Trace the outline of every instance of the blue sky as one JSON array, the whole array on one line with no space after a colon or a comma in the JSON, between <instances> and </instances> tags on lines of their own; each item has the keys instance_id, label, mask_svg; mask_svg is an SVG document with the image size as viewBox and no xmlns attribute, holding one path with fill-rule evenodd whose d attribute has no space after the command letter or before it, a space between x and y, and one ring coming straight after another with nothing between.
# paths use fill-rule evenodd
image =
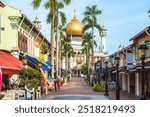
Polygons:
<instances>
[{"instance_id":1,"label":"blue sky","mask_svg":"<svg viewBox=\"0 0 150 117\"><path fill-rule=\"evenodd\" d=\"M129 41L130 38L142 30L146 27L150 25L150 17L148 17L148 11L150 8L150 0L73 0L73 1L70 6L65 7L63 10L66 14L67 18L67 22L70 22L73 17L73 13L75 8L76 10L76 17L77 17L79 21L81 21L83 17L82 13L85 11L85 7L87 6L96 5L98 9L102 10L102 14L98 17L98 23L101 25L105 25L107 29L107 47L109 54L110 54L118 50L118 46L121 44L125 46L126 46L133 43ZM43 4L41 6L38 10L34 10L32 6L31 7L32 0L0 0L2 1L20 9L32 22L37 14L39 17L42 23L42 32L49 40L50 36L50 25L46 23L46 17L48 13L49 12L44 9L43 5L46 0L43 0ZM98 31L94 31L96 32L95 36L96 34L95 41L96 39L98 45L100 45L100 39Z\"/></svg>"}]
</instances>

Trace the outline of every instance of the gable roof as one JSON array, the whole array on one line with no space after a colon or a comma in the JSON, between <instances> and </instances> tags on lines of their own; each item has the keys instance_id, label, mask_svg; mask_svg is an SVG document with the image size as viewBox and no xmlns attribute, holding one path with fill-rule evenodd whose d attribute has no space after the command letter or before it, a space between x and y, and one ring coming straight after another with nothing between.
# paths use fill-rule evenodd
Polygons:
<instances>
[{"instance_id":1,"label":"gable roof","mask_svg":"<svg viewBox=\"0 0 150 117\"><path fill-rule=\"evenodd\" d=\"M0 7L5 7L4 3L0 1Z\"/></svg>"},{"instance_id":2,"label":"gable roof","mask_svg":"<svg viewBox=\"0 0 150 117\"><path fill-rule=\"evenodd\" d=\"M143 30L131 38L130 41L137 39L139 36L145 33L147 32L145 31L149 31L150 33L150 26L147 27Z\"/></svg>"}]
</instances>

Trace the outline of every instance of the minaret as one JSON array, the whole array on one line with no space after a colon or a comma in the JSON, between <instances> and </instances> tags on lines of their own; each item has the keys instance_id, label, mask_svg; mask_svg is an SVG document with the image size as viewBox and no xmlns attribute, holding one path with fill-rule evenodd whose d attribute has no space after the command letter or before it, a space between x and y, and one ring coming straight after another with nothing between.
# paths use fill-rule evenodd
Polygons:
<instances>
[{"instance_id":1,"label":"minaret","mask_svg":"<svg viewBox=\"0 0 150 117\"><path fill-rule=\"evenodd\" d=\"M40 26L41 20L40 22L38 16L36 16L34 21L33 22L38 30L42 29L41 28L41 24Z\"/></svg>"},{"instance_id":2,"label":"minaret","mask_svg":"<svg viewBox=\"0 0 150 117\"><path fill-rule=\"evenodd\" d=\"M104 25L101 27L102 29L101 33L100 31L101 41L101 51L103 54L107 54L106 43L106 38L107 34L106 36L107 32L106 33L107 30Z\"/></svg>"}]
</instances>

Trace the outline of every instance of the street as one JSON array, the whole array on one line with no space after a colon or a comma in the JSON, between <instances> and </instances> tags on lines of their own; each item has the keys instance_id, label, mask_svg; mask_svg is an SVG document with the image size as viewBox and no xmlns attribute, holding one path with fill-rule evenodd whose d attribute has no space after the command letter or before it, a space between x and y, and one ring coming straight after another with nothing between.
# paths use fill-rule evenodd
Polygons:
<instances>
[{"instance_id":1,"label":"street","mask_svg":"<svg viewBox=\"0 0 150 117\"><path fill-rule=\"evenodd\" d=\"M50 94L46 96L44 96L40 99L43 100L107 100L110 98L105 97L103 92L94 92L89 85L89 84L86 83L83 78L77 77L72 77L71 81L65 84L61 87L59 91L55 92L50 92Z\"/></svg>"}]
</instances>

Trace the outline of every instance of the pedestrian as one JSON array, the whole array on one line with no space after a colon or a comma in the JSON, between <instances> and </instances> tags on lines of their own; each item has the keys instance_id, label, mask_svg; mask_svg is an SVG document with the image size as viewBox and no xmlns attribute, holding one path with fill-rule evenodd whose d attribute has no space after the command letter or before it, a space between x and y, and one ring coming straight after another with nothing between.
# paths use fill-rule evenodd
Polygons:
<instances>
[{"instance_id":1,"label":"pedestrian","mask_svg":"<svg viewBox=\"0 0 150 117\"><path fill-rule=\"evenodd\" d=\"M97 84L97 78L95 73L93 76L94 85L95 84Z\"/></svg>"}]
</instances>

